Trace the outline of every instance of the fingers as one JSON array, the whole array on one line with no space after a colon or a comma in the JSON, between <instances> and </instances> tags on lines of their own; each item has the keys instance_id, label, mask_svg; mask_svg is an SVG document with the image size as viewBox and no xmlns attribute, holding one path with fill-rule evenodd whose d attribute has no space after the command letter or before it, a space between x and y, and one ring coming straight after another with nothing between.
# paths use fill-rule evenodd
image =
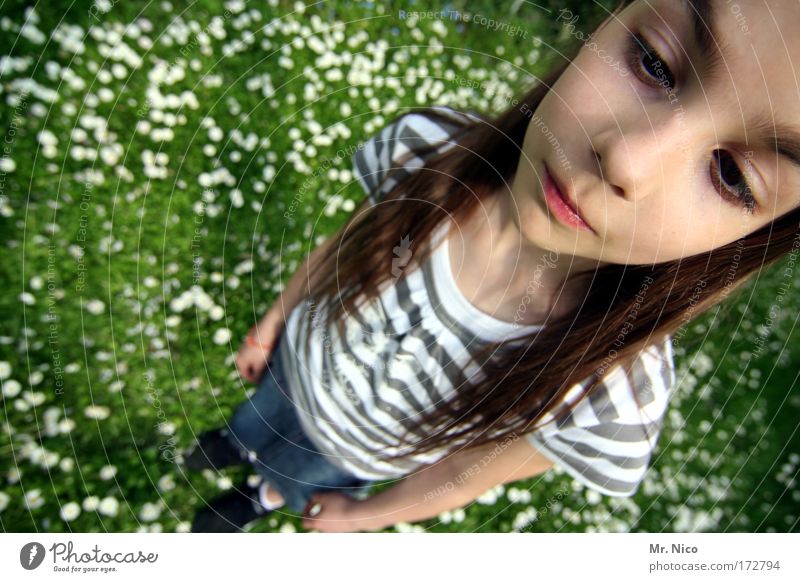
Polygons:
<instances>
[{"instance_id":1,"label":"fingers","mask_svg":"<svg viewBox=\"0 0 800 582\"><path fill-rule=\"evenodd\" d=\"M238 356L235 363L240 375L248 381L252 383L258 382L260 377L268 364L268 359L261 356L261 354L255 354L248 350L242 350Z\"/></svg>"},{"instance_id":2,"label":"fingers","mask_svg":"<svg viewBox=\"0 0 800 582\"><path fill-rule=\"evenodd\" d=\"M304 517L308 518L317 516L320 512L322 508L321 505L321 497L317 494L312 494L309 499L304 509L303 513Z\"/></svg>"}]
</instances>

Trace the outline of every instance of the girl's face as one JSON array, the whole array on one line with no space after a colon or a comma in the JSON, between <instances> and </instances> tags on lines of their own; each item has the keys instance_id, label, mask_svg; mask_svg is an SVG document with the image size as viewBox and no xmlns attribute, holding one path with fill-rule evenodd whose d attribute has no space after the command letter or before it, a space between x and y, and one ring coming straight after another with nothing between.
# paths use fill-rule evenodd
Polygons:
<instances>
[{"instance_id":1,"label":"girl's face","mask_svg":"<svg viewBox=\"0 0 800 582\"><path fill-rule=\"evenodd\" d=\"M785 0L652 0L635 2L603 24L590 39L579 18L563 10L558 20L584 42L580 53L548 93L531 117L511 192L522 235L540 247L606 263L651 264L693 255L733 242L800 205L800 39L800 2ZM591 230L577 228L557 217L545 197L545 164Z\"/></svg>"}]
</instances>

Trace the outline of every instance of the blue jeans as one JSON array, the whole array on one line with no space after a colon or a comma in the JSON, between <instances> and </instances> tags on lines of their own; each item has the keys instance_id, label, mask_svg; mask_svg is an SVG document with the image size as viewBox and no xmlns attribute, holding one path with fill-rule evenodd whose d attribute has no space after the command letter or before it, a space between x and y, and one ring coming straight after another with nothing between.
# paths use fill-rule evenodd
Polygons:
<instances>
[{"instance_id":1,"label":"blue jeans","mask_svg":"<svg viewBox=\"0 0 800 582\"><path fill-rule=\"evenodd\" d=\"M299 422L295 408L288 394L286 381L277 356L282 335L273 349L270 361L265 369L256 392L237 408L229 424L228 438L234 446L248 456L258 474L281 494L287 508L299 513L303 511L313 493L317 491L338 491L362 498L372 483L344 471L330 462L319 452L308 438Z\"/></svg>"}]
</instances>

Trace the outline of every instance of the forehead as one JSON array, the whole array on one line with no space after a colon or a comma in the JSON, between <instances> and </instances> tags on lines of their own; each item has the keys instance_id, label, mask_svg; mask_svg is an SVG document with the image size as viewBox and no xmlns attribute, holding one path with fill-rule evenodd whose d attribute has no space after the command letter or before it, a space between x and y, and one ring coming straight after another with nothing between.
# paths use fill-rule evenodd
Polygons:
<instances>
[{"instance_id":1,"label":"forehead","mask_svg":"<svg viewBox=\"0 0 800 582\"><path fill-rule=\"evenodd\" d=\"M678 49L687 56L712 109L720 112L725 105L735 109L744 122L748 123L756 119L798 128L800 124L800 34L800 3L796 0L642 0L637 3L637 12L644 12L648 22L671 29L680 45ZM711 43L720 53L716 59L700 52L694 41L694 20L699 13L704 22L699 25L714 35Z\"/></svg>"}]
</instances>

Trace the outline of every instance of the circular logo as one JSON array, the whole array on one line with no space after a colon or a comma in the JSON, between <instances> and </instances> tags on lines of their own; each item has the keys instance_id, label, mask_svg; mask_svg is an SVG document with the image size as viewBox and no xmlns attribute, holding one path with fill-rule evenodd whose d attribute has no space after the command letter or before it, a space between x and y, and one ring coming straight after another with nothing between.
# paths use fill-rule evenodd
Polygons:
<instances>
[{"instance_id":1,"label":"circular logo","mask_svg":"<svg viewBox=\"0 0 800 582\"><path fill-rule=\"evenodd\" d=\"M37 542L29 542L23 546L20 552L20 562L23 568L27 570L34 570L42 563L45 557L45 549L43 545Z\"/></svg>"}]
</instances>

